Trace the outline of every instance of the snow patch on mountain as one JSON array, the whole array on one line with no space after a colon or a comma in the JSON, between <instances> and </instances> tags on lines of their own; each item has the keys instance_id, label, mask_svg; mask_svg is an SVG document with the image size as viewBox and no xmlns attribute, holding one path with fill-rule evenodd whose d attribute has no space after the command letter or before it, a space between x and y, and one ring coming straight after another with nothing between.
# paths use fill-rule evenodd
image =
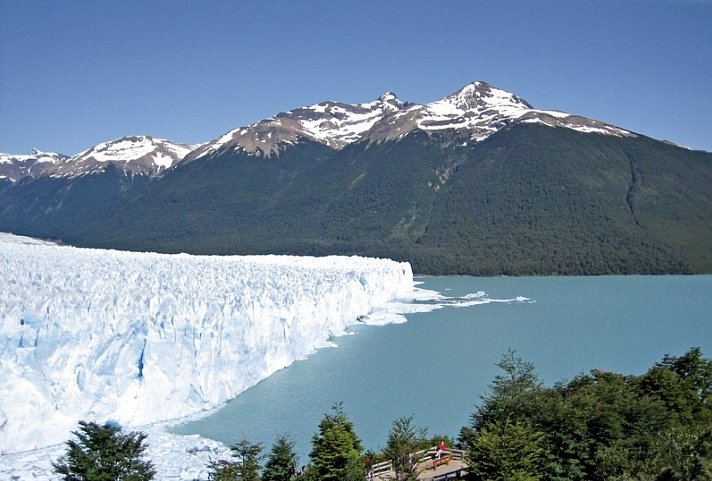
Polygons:
<instances>
[{"instance_id":1,"label":"snow patch on mountain","mask_svg":"<svg viewBox=\"0 0 712 481\"><path fill-rule=\"evenodd\" d=\"M516 95L494 87L484 82L472 82L448 97L423 105L413 105L384 119L364 136L371 141L380 141L398 138L416 129L430 132L450 130L460 134L476 142L482 141L503 128L518 123L538 123L555 127L563 127L588 133L592 132L609 135L624 136L632 133L598 121L557 111L538 110Z\"/></svg>"},{"instance_id":2,"label":"snow patch on mountain","mask_svg":"<svg viewBox=\"0 0 712 481\"><path fill-rule=\"evenodd\" d=\"M135 174L157 175L181 161L187 154L199 146L182 144L149 136L130 136L101 143L71 157L60 154L43 152L35 150L29 155L0 154L0 175L8 178L14 182L24 177L39 177L43 176L70 177L103 171L109 163L113 164L123 171Z\"/></svg>"},{"instance_id":3,"label":"snow patch on mountain","mask_svg":"<svg viewBox=\"0 0 712 481\"><path fill-rule=\"evenodd\" d=\"M368 313L379 313L384 304L412 293L413 281L410 264L356 257L311 258L282 256L202 256L138 253L57 246L7 234L0 234L0 407L4 421L0 427L0 454L24 450L64 441L80 419L103 421L113 419L128 427L174 418L217 406L273 373L322 346L355 322L369 322ZM384 322L377 314L373 322Z\"/></svg>"},{"instance_id":4,"label":"snow patch on mountain","mask_svg":"<svg viewBox=\"0 0 712 481\"><path fill-rule=\"evenodd\" d=\"M399 111L403 108L403 103L392 92L387 92L376 100L370 103L353 105L329 102L293 111L292 114L297 118L307 134L313 138L335 148L339 148L356 141L377 122L381 120L385 115ZM326 121L322 115L312 115L315 114L327 114L330 118Z\"/></svg>"},{"instance_id":5,"label":"snow patch on mountain","mask_svg":"<svg viewBox=\"0 0 712 481\"><path fill-rule=\"evenodd\" d=\"M634 134L609 124L562 112L536 109L516 95L483 82L472 82L451 95L427 104L403 103L390 91L371 103L351 104L329 101L280 113L274 117L232 130L188 155L186 161L216 155L225 151L242 151L250 154L270 156L302 140L319 142L338 150L352 143L361 141L376 142L400 138L416 129L428 132L451 131L472 141L479 142L505 127L518 123L537 123L554 127L564 127L582 132L619 136L629 136Z\"/></svg>"},{"instance_id":6,"label":"snow patch on mountain","mask_svg":"<svg viewBox=\"0 0 712 481\"><path fill-rule=\"evenodd\" d=\"M116 165L122 170L134 173L154 175L176 164L195 148L193 146L174 142L149 136L129 136L99 144L72 157L61 167L57 169L57 174L83 174L103 169L108 162Z\"/></svg>"},{"instance_id":7,"label":"snow patch on mountain","mask_svg":"<svg viewBox=\"0 0 712 481\"><path fill-rule=\"evenodd\" d=\"M389 114L399 111L405 107L393 92L387 92L370 103L352 104L328 101L278 114L274 117L243 127L232 130L187 156L186 161L215 154L227 150L242 151L252 154L261 154L266 155L279 154L280 149L303 140L316 141L337 149L357 141L379 121Z\"/></svg>"},{"instance_id":8,"label":"snow patch on mountain","mask_svg":"<svg viewBox=\"0 0 712 481\"><path fill-rule=\"evenodd\" d=\"M403 103L393 92L387 92L372 102L355 104L328 101L279 113L273 117L234 129L207 143L196 145L187 145L147 136L130 136L99 144L70 158L50 154L42 160L29 156L15 156L0 154L0 176L5 176L15 181L25 175L79 175L103 170L110 161L124 171L139 174L157 175L181 162L187 162L232 151L267 157L280 154L284 149L303 141L319 142L337 150L359 141L376 142L397 139L415 130L430 132L452 131L467 141L480 142L505 127L519 123L536 123L553 127L567 128L581 132L617 136L636 136L633 133L603 122L559 111L534 109L528 102L509 92L479 81L470 83L447 97L425 104ZM12 161L18 166L6 168Z\"/></svg>"},{"instance_id":9,"label":"snow patch on mountain","mask_svg":"<svg viewBox=\"0 0 712 481\"><path fill-rule=\"evenodd\" d=\"M58 163L61 159L67 157L60 154L54 153L43 152L36 149L33 149L32 153L28 155L22 155L4 154L0 153L0 164L7 164L17 162L26 162L51 163Z\"/></svg>"},{"instance_id":10,"label":"snow patch on mountain","mask_svg":"<svg viewBox=\"0 0 712 481\"><path fill-rule=\"evenodd\" d=\"M28 155L0 154L0 176L8 179L12 182L16 182L22 178L30 176L35 177L41 176L44 173L52 170L54 166L66 161L70 157L57 153L43 152L33 148L32 153Z\"/></svg>"}]
</instances>

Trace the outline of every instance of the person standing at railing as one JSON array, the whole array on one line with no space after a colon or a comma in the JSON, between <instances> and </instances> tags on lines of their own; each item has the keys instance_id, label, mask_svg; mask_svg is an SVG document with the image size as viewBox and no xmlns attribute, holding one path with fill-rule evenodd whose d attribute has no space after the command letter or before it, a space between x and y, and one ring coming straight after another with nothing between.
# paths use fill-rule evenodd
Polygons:
<instances>
[{"instance_id":1,"label":"person standing at railing","mask_svg":"<svg viewBox=\"0 0 712 481\"><path fill-rule=\"evenodd\" d=\"M444 440L441 440L437 448L435 459L440 459L446 450L447 449Z\"/></svg>"},{"instance_id":2,"label":"person standing at railing","mask_svg":"<svg viewBox=\"0 0 712 481\"><path fill-rule=\"evenodd\" d=\"M367 474L366 475L366 479L369 481L373 480L373 469L374 465L373 460L370 456L366 455L364 459L364 463Z\"/></svg>"}]
</instances>

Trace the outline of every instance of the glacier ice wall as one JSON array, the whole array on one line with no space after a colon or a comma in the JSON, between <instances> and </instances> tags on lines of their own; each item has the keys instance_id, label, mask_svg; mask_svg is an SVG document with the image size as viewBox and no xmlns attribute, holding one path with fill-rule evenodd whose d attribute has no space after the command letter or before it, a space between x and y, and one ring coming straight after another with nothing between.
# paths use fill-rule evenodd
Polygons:
<instances>
[{"instance_id":1,"label":"glacier ice wall","mask_svg":"<svg viewBox=\"0 0 712 481\"><path fill-rule=\"evenodd\" d=\"M111 418L126 426L136 426L182 416L218 405L326 343L364 315L413 289L411 265L387 260L352 257L313 258L281 256L201 256L136 253L59 246L0 233L0 453L10 453L65 441L80 419L103 421Z\"/></svg>"}]
</instances>

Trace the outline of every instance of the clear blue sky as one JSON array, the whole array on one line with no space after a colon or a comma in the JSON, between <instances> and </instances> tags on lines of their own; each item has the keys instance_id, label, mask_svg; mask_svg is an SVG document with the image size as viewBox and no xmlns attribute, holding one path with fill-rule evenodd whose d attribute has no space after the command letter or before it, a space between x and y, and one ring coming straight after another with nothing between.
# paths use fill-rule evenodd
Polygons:
<instances>
[{"instance_id":1,"label":"clear blue sky","mask_svg":"<svg viewBox=\"0 0 712 481\"><path fill-rule=\"evenodd\" d=\"M538 108L558 109L610 122L655 138L666 139L694 148L712 151L712 0L548 0L352 1L131 1L72 0L66 1L0 0L0 152L25 153L34 147L71 155L100 142L131 134L146 134L188 143L210 140L229 130L293 108L326 100L366 102L391 89L404 101L429 102L448 95L470 81L483 80L519 95Z\"/></svg>"}]
</instances>

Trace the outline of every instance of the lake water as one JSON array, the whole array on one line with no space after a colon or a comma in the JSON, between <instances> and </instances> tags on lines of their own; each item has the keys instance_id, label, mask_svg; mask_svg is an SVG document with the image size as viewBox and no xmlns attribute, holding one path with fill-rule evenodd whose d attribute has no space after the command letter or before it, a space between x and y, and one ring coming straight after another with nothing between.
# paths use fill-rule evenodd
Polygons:
<instances>
[{"instance_id":1,"label":"lake water","mask_svg":"<svg viewBox=\"0 0 712 481\"><path fill-rule=\"evenodd\" d=\"M209 416L176 428L177 433L196 433L230 444L243 438L262 443L266 453L279 434L288 434L295 442L301 464L307 464L311 438L323 416L333 403L341 401L367 449L384 447L391 422L397 417L414 415L416 424L427 427L429 434L445 434L456 437L498 371L495 365L510 348L525 360L533 362L541 379L549 385L595 368L639 375L666 354L680 355L695 345L701 347L706 357L712 357L712 276L629 276L623 277L562 277L516 278L433 277L419 279L423 287L460 300L451 306L430 312L407 315L408 323L380 327L358 326L353 329L355 335L336 338L337 348L323 350L279 372L237 397ZM478 300L530 299L462 306L463 296L480 291L487 294Z\"/></svg>"}]
</instances>

